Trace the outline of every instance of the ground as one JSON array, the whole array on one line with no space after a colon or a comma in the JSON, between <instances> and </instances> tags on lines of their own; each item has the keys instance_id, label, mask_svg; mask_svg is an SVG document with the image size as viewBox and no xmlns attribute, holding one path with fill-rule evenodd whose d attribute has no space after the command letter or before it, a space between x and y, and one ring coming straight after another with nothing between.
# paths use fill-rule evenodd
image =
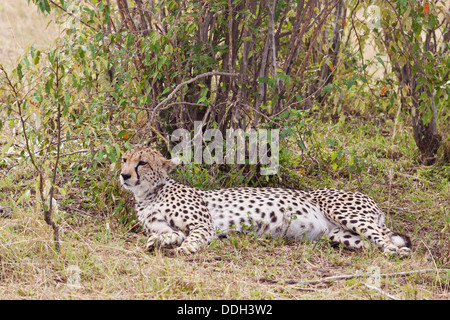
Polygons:
<instances>
[{"instance_id":1,"label":"ground","mask_svg":"<svg viewBox=\"0 0 450 320\"><path fill-rule=\"evenodd\" d=\"M349 190L360 190L372 197L387 214L387 224L394 230L410 235L413 244L412 257L407 259L387 258L377 249L361 251L332 246L326 241L300 243L279 239L259 239L251 235L231 235L224 239L214 241L211 245L193 256L167 257L162 252L144 253L146 237L136 228L94 207L89 208L81 199L90 193L75 184L67 196L56 195L60 205L56 218L63 231L61 237L61 254L54 253L52 233L35 207L33 199L33 171L12 169L0 183L0 205L13 207L13 217L0 219L0 297L7 299L25 298L30 299L117 299L346 299L450 299L450 253L448 202L450 195L449 182L442 176L446 167L425 167L413 163L406 147L400 148L400 158L393 162L380 148L379 137L358 140L356 132L363 129L358 127L352 132L349 126L327 124L327 136L331 138L340 136L344 145L349 143L350 135L356 150L365 147L373 151L366 159L366 172L348 177L347 170L309 173L306 166L303 174L297 176L299 187L311 188L322 187L337 187ZM380 279L378 290L370 288L373 271L383 274L395 274ZM301 282L341 275L353 275L356 277L306 284ZM190 179L187 172L179 171L172 176L181 181ZM208 177L202 183L210 188L214 177ZM400 272L413 272L422 270L427 271L402 275L394 275ZM123 197L130 196L127 191L118 189ZM4 176L8 168L2 167L0 175ZM26 197L26 189L32 196ZM365 131L372 130L367 125Z\"/></svg>"},{"instance_id":2,"label":"ground","mask_svg":"<svg viewBox=\"0 0 450 320\"><path fill-rule=\"evenodd\" d=\"M381 278L380 289L399 299L449 299L449 272L438 273L431 246L430 252L416 251L412 258L403 260L388 259L377 251L362 252L331 248L327 242L305 243L296 243L273 239L269 240L256 239L250 236L232 236L226 239L216 241L208 248L198 254L188 257L168 258L161 253L147 254L143 252L144 238L138 234L124 233L118 225L106 230L104 222L94 223L90 221L83 226L67 228L64 233L62 254L53 253L50 232L40 217L24 216L3 222L0 232L2 239L0 296L4 299L159 299L388 299L385 295L364 285L369 283L365 277L322 282L315 284L299 284L293 283L338 275L364 275L378 269L380 273L393 273L417 270L430 269L430 272Z\"/></svg>"},{"instance_id":3,"label":"ground","mask_svg":"<svg viewBox=\"0 0 450 320\"><path fill-rule=\"evenodd\" d=\"M308 146L313 151L312 158L296 150L296 159L284 162L289 164L279 181L280 185L294 186L308 189L330 187L363 192L372 197L387 214L387 223L393 230L410 235L413 244L412 257L407 259L387 258L378 250L355 251L340 247L335 248L325 241L306 243L291 242L280 239L259 239L250 235L231 235L215 242L197 254L186 257L167 257L162 252L144 253L146 238L133 225L131 210L113 210L107 196L112 194L121 205L120 199L130 198L130 194L111 183L119 172L110 171L108 166L100 168L99 177L86 177L83 187L78 180L74 180L70 170L65 170L59 182L67 186L68 194L55 194L59 207L55 218L61 229L61 253L55 253L51 228L46 224L35 202L36 178L33 170L15 157L5 157L4 145L12 138L12 132L6 124L0 132L0 206L13 208L11 217L0 217L0 298L5 299L392 299L450 299L450 204L450 167L441 162L433 166L420 166L408 119L402 119L397 127L397 135L393 139L394 123L381 116L367 119L349 116L345 119L317 120L307 125L314 134ZM0 25L7 32L0 41L12 56L3 54L1 61L9 67L28 43L26 31L12 30L7 19L1 19L10 6L20 4L15 0L0 3ZM220 187L212 176L197 168L182 168L173 175L178 181L205 188ZM30 12L36 13L36 7L19 6L23 12L13 20L20 26L38 29L41 36L51 34L45 30L48 20L26 16ZM348 274L353 277L307 284L301 282ZM88 164L82 156L73 155L73 161L83 166ZM371 275L391 274L380 278L378 285ZM129 214L127 222L116 214L125 212ZM361 174L354 171L359 166L365 169ZM18 40L26 42L17 47ZM354 155L365 163L355 161Z\"/></svg>"}]
</instances>

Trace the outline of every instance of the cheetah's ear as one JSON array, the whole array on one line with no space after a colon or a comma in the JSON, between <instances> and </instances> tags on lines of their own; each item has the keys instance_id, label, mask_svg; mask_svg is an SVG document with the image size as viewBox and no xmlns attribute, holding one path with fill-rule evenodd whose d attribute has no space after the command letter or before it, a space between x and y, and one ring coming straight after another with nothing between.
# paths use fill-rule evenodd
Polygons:
<instances>
[{"instance_id":1,"label":"cheetah's ear","mask_svg":"<svg viewBox=\"0 0 450 320\"><path fill-rule=\"evenodd\" d=\"M171 172L177 165L181 164L182 160L179 158L173 158L169 160L164 159L164 161L163 165L167 172Z\"/></svg>"}]
</instances>

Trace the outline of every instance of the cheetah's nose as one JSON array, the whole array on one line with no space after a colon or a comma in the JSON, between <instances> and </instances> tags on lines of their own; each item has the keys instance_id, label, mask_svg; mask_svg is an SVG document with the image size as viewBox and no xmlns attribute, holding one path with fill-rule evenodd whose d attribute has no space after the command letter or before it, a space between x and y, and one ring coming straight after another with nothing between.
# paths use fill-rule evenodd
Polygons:
<instances>
[{"instance_id":1,"label":"cheetah's nose","mask_svg":"<svg viewBox=\"0 0 450 320\"><path fill-rule=\"evenodd\" d=\"M122 173L121 175L124 181L130 178L132 176L130 174Z\"/></svg>"}]
</instances>

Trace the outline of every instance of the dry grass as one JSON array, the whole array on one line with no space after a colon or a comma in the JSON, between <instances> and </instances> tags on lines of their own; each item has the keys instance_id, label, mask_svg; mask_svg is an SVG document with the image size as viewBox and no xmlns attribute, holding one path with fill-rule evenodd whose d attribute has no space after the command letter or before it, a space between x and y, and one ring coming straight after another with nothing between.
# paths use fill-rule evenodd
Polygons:
<instances>
[{"instance_id":1,"label":"dry grass","mask_svg":"<svg viewBox=\"0 0 450 320\"><path fill-rule=\"evenodd\" d=\"M401 260L385 257L376 249L363 252L331 247L328 242L298 243L277 239L257 239L250 235L230 235L227 239L217 240L198 254L186 257L167 257L161 252L143 253L145 238L139 234L127 232L123 226L112 221L92 219L72 214L74 223L63 222L62 253L54 253L51 231L41 217L28 208L19 208L12 219L2 219L0 227L0 296L4 299L256 299L388 299L385 295L366 286L369 282L366 277L303 285L292 283L339 275L358 275L377 270L381 273L392 273L423 269L430 269L435 271L409 275L381 278L380 289L399 299L448 299L450 272L439 272L432 253L424 254L418 250L421 246L416 244L412 259Z\"/></svg>"},{"instance_id":2,"label":"dry grass","mask_svg":"<svg viewBox=\"0 0 450 320\"><path fill-rule=\"evenodd\" d=\"M66 204L55 217L62 229L60 255L54 252L51 228L46 225L32 195L35 181L32 170L22 165L12 168L0 167L0 205L12 207L12 218L0 218L0 297L4 299L266 299L430 299L450 299L450 271L450 255L448 204L450 193L449 182L434 167L422 167L415 165L410 150L403 146L399 162L378 156L379 150L374 149L367 161L367 172L351 179L345 175L345 170L331 171L299 177L298 183L312 188L332 186L350 190L361 190L372 196L387 214L387 223L393 230L410 235L413 243L413 256L402 260L386 257L377 249L358 251L332 246L326 241L307 243L290 242L282 239L259 239L250 235L230 235L225 239L217 240L197 254L186 257L167 257L161 252L147 253L143 251L147 239L142 234L129 231L129 226L122 224L116 216L91 217L77 212L74 200L81 200L86 192L74 183L65 197L58 195L58 202ZM327 124L323 134L330 138L339 137L344 145L350 145L355 148L383 148L379 136L369 140L344 127ZM428 272L382 277L377 287L383 292L370 288L371 280L359 275L368 275L375 270L382 274L405 272L426 269L432 270ZM355 278L304 284L299 282L341 275L355 275ZM70 181L71 172L64 172L63 181ZM26 189L31 191L31 197L22 197ZM95 209L91 207L85 211L94 214Z\"/></svg>"},{"instance_id":3,"label":"dry grass","mask_svg":"<svg viewBox=\"0 0 450 320\"><path fill-rule=\"evenodd\" d=\"M53 248L52 232L33 202L34 197L18 199L28 190L34 191L35 180L30 169L20 165L0 168L0 204L14 208L12 218L0 218L0 298L5 299L389 299L389 295L399 299L450 299L450 273L441 269L450 269L450 248L448 215L450 192L448 181L442 181L432 167L421 167L414 164L414 155L408 152L414 149L410 134L398 135L396 143L400 151L393 160L389 143L383 144L379 134L372 130L368 135L363 126L360 132L343 129L339 125L321 124L312 130L317 134L317 140L336 137L343 145L362 150L369 149L371 157L368 161L367 172L355 180L346 176L345 169L300 177L298 183L309 188L331 186L352 190L362 190L372 196L388 214L388 224L395 230L411 235L414 247L412 258L402 260L386 257L377 250L354 251L339 247L335 248L325 241L310 243L296 243L278 239L258 239L248 235L231 235L225 239L216 241L197 254L187 257L167 257L162 252L144 253L145 236L131 232L114 217L92 218L73 210L64 211L61 207L56 219L63 230L61 236L61 253L56 253ZM36 14L36 9L25 1L7 0L0 3L0 25L4 31L0 36L0 61L10 68L29 43L45 47L60 31L46 28L48 19ZM370 280L366 277L321 282L314 284L299 284L298 282L339 275L368 275L374 270L387 274L431 268L431 272L384 277L380 279L379 287L383 292L369 288ZM67 198L84 197L81 192L72 189ZM9 139L6 126L0 135ZM327 146L321 146L325 153Z\"/></svg>"},{"instance_id":4,"label":"dry grass","mask_svg":"<svg viewBox=\"0 0 450 320\"><path fill-rule=\"evenodd\" d=\"M60 29L54 24L48 24L53 19L52 15L46 17L37 12L37 8L32 2L29 6L27 0L2 0L0 3L0 30L3 30L0 34L0 61L8 72L14 65L17 59L21 56L28 45L33 44L38 48L45 48L59 35Z\"/></svg>"},{"instance_id":5,"label":"dry grass","mask_svg":"<svg viewBox=\"0 0 450 320\"><path fill-rule=\"evenodd\" d=\"M62 230L60 255L54 252L51 228L46 225L33 197L21 197L27 189L33 192L35 180L32 170L22 165L12 168L0 167L0 205L13 207L12 218L0 218L0 297L6 299L269 299L450 299L450 279L450 264L450 248L448 210L449 184L435 168L414 165L413 157L406 145L401 147L400 162L377 155L383 147L379 137L368 139L344 127L327 124L321 134L331 138L339 137L344 145L350 145L356 149L373 148L367 163L367 172L351 179L345 175L345 170L331 171L299 177L298 183L312 188L332 186L350 190L361 190L372 196L387 214L387 223L393 230L410 235L413 243L413 256L402 260L386 257L377 249L358 251L332 246L326 241L307 243L290 242L282 239L259 239L250 235L230 235L225 239L217 240L197 254L186 257L166 257L163 252L144 253L146 238L140 233L132 232L114 216L90 217L73 210L76 206L69 201L83 198L83 192L74 184L65 198L58 194L58 201L66 203L68 208L60 206L56 219ZM381 275L425 269L432 270L428 272L382 277L376 290L368 287L372 285L370 277L359 277L377 270ZM298 283L338 275L355 275L355 278L304 284ZM63 180L68 182L71 172L64 172ZM93 208L85 210L93 214Z\"/></svg>"}]
</instances>

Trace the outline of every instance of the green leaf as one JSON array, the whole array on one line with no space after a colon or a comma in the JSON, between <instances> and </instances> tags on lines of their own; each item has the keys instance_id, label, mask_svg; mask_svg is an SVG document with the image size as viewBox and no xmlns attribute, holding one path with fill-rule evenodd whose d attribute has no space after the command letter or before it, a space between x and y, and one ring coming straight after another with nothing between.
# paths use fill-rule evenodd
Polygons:
<instances>
[{"instance_id":1,"label":"green leaf","mask_svg":"<svg viewBox=\"0 0 450 320\"><path fill-rule=\"evenodd\" d=\"M70 103L70 95L68 93L64 93L64 103L67 107Z\"/></svg>"},{"instance_id":2,"label":"green leaf","mask_svg":"<svg viewBox=\"0 0 450 320\"><path fill-rule=\"evenodd\" d=\"M46 81L45 86L45 92L48 94L50 94L50 89L52 88L53 84L53 77L50 77L50 79Z\"/></svg>"},{"instance_id":3,"label":"green leaf","mask_svg":"<svg viewBox=\"0 0 450 320\"><path fill-rule=\"evenodd\" d=\"M367 84L368 83L366 79L363 75L359 75L359 78L362 82Z\"/></svg>"},{"instance_id":4,"label":"green leaf","mask_svg":"<svg viewBox=\"0 0 450 320\"><path fill-rule=\"evenodd\" d=\"M416 36L420 35L420 34L422 31L422 25L419 23L414 19L412 19L412 28L413 32Z\"/></svg>"},{"instance_id":5,"label":"green leaf","mask_svg":"<svg viewBox=\"0 0 450 320\"><path fill-rule=\"evenodd\" d=\"M290 114L290 110L288 109L286 110L279 115L279 118L282 119L283 119L289 116Z\"/></svg>"},{"instance_id":6,"label":"green leaf","mask_svg":"<svg viewBox=\"0 0 450 320\"><path fill-rule=\"evenodd\" d=\"M428 94L427 96L426 92L422 92L420 96L420 100L423 100L424 101L428 99Z\"/></svg>"},{"instance_id":7,"label":"green leaf","mask_svg":"<svg viewBox=\"0 0 450 320\"><path fill-rule=\"evenodd\" d=\"M322 93L323 94L327 93L331 91L332 91L333 87L334 87L332 83L329 83L323 88Z\"/></svg>"},{"instance_id":8,"label":"green leaf","mask_svg":"<svg viewBox=\"0 0 450 320\"><path fill-rule=\"evenodd\" d=\"M19 63L16 69L17 74L20 82L22 81L23 77L22 68L22 64Z\"/></svg>"},{"instance_id":9,"label":"green leaf","mask_svg":"<svg viewBox=\"0 0 450 320\"><path fill-rule=\"evenodd\" d=\"M120 159L121 153L121 152L120 148L118 144L116 144L115 147L117 159Z\"/></svg>"},{"instance_id":10,"label":"green leaf","mask_svg":"<svg viewBox=\"0 0 450 320\"><path fill-rule=\"evenodd\" d=\"M431 14L429 21L429 25L431 29L433 29L439 25L439 22L436 16L432 15Z\"/></svg>"},{"instance_id":11,"label":"green leaf","mask_svg":"<svg viewBox=\"0 0 450 320\"><path fill-rule=\"evenodd\" d=\"M34 44L31 44L30 49L30 54L33 59L35 54L36 49Z\"/></svg>"},{"instance_id":12,"label":"green leaf","mask_svg":"<svg viewBox=\"0 0 450 320\"><path fill-rule=\"evenodd\" d=\"M422 119L425 125L429 124L430 123L433 116L431 108L426 108L425 112L422 115Z\"/></svg>"},{"instance_id":13,"label":"green leaf","mask_svg":"<svg viewBox=\"0 0 450 320\"><path fill-rule=\"evenodd\" d=\"M385 66L384 61L379 57L377 55L376 60L377 58L378 62L380 62L380 63L384 68Z\"/></svg>"},{"instance_id":14,"label":"green leaf","mask_svg":"<svg viewBox=\"0 0 450 320\"><path fill-rule=\"evenodd\" d=\"M96 57L96 53L94 45L91 43L88 44L88 45L90 52L91 50L91 55L92 59L95 59Z\"/></svg>"},{"instance_id":15,"label":"green leaf","mask_svg":"<svg viewBox=\"0 0 450 320\"><path fill-rule=\"evenodd\" d=\"M118 134L119 139L120 138L124 138L123 137L127 132L127 130L123 129L125 130L121 130Z\"/></svg>"},{"instance_id":16,"label":"green leaf","mask_svg":"<svg viewBox=\"0 0 450 320\"><path fill-rule=\"evenodd\" d=\"M268 83L272 80L270 78L266 77L260 77L259 79L258 77L258 82L263 83Z\"/></svg>"},{"instance_id":17,"label":"green leaf","mask_svg":"<svg viewBox=\"0 0 450 320\"><path fill-rule=\"evenodd\" d=\"M135 38L133 34L131 33L129 33L126 38L126 47L129 48L134 44L135 40Z\"/></svg>"},{"instance_id":18,"label":"green leaf","mask_svg":"<svg viewBox=\"0 0 450 320\"><path fill-rule=\"evenodd\" d=\"M46 0L36 0L36 3L43 14L50 13L50 6L48 1Z\"/></svg>"},{"instance_id":19,"label":"green leaf","mask_svg":"<svg viewBox=\"0 0 450 320\"><path fill-rule=\"evenodd\" d=\"M37 50L35 55L33 61L35 65L39 64L41 53L41 51L39 50Z\"/></svg>"},{"instance_id":20,"label":"green leaf","mask_svg":"<svg viewBox=\"0 0 450 320\"><path fill-rule=\"evenodd\" d=\"M94 42L98 42L102 40L104 36L102 32L98 32L100 33L97 33L94 39Z\"/></svg>"},{"instance_id":21,"label":"green leaf","mask_svg":"<svg viewBox=\"0 0 450 320\"><path fill-rule=\"evenodd\" d=\"M354 83L353 79L349 79L351 80L348 80L347 85L347 90L348 90L352 87Z\"/></svg>"},{"instance_id":22,"label":"green leaf","mask_svg":"<svg viewBox=\"0 0 450 320\"><path fill-rule=\"evenodd\" d=\"M297 141L297 145L304 151L308 151L303 141L301 139Z\"/></svg>"},{"instance_id":23,"label":"green leaf","mask_svg":"<svg viewBox=\"0 0 450 320\"><path fill-rule=\"evenodd\" d=\"M289 127L285 129L280 132L280 138L282 139L292 134L292 129L293 128Z\"/></svg>"}]
</instances>

